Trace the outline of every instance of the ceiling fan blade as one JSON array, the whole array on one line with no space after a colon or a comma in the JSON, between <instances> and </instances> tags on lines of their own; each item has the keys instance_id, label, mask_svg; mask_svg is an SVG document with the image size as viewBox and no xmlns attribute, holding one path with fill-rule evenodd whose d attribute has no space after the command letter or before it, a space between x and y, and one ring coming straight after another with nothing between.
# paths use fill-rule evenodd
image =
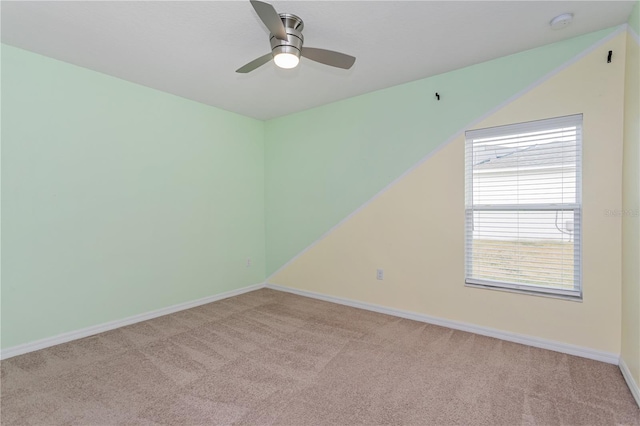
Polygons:
<instances>
[{"instance_id":1,"label":"ceiling fan blade","mask_svg":"<svg viewBox=\"0 0 640 426\"><path fill-rule=\"evenodd\" d=\"M256 12L269 31L279 40L287 40L287 34L283 23L280 17L272 5L267 3L256 0L250 0L251 3Z\"/></svg>"},{"instance_id":2,"label":"ceiling fan blade","mask_svg":"<svg viewBox=\"0 0 640 426\"><path fill-rule=\"evenodd\" d=\"M272 53L268 53L248 63L235 71L238 73L246 73L250 72L267 63L272 59Z\"/></svg>"},{"instance_id":3,"label":"ceiling fan blade","mask_svg":"<svg viewBox=\"0 0 640 426\"><path fill-rule=\"evenodd\" d=\"M323 64L344 69L350 69L353 65L356 59L355 57L338 52L329 50L309 47L303 47L301 53L304 57Z\"/></svg>"}]
</instances>

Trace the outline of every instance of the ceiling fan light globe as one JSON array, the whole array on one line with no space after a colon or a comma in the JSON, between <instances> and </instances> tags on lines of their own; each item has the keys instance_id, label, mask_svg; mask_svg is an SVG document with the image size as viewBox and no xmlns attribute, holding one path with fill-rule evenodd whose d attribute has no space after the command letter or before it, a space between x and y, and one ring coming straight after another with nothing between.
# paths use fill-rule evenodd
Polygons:
<instances>
[{"instance_id":1,"label":"ceiling fan light globe","mask_svg":"<svg viewBox=\"0 0 640 426\"><path fill-rule=\"evenodd\" d=\"M299 57L292 53L279 53L274 56L274 61L277 66L284 69L291 69L296 67L299 63Z\"/></svg>"}]
</instances>

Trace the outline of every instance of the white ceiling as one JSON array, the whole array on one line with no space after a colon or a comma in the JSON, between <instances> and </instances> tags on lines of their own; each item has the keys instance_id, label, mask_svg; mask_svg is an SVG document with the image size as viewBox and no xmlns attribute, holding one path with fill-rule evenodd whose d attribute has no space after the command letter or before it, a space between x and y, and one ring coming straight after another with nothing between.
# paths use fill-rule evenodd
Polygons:
<instances>
[{"instance_id":1,"label":"white ceiling","mask_svg":"<svg viewBox=\"0 0 640 426\"><path fill-rule=\"evenodd\" d=\"M347 71L328 67L303 58L300 66L292 70L283 70L270 63L247 75L236 74L234 70L255 58L269 52L268 33L247 0L231 1L149 1L1 2L2 42L163 91L259 119L269 119L379 89L434 75L626 22L635 1L272 1L277 11L296 14L304 20L305 45L341 51L357 57L354 67ZM574 23L562 30L553 32L548 24L551 18L565 12L575 13Z\"/></svg>"}]
</instances>

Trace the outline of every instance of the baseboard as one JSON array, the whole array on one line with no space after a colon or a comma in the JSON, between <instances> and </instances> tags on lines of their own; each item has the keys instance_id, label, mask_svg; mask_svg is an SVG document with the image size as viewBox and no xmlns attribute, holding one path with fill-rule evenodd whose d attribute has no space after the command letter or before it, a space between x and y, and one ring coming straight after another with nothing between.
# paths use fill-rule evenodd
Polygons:
<instances>
[{"instance_id":1,"label":"baseboard","mask_svg":"<svg viewBox=\"0 0 640 426\"><path fill-rule=\"evenodd\" d=\"M628 369L619 355L545 339L475 325L382 306L278 285L260 283L249 286L188 302L178 304L118 320L96 325L8 348L0 351L0 359L4 359L53 346L158 317L231 297L259 289L264 287L272 289L330 302L390 315L500 339L604 362L619 365L636 400L640 401L640 392Z\"/></svg>"},{"instance_id":2,"label":"baseboard","mask_svg":"<svg viewBox=\"0 0 640 426\"><path fill-rule=\"evenodd\" d=\"M619 354L604 352L551 340L515 333L500 330L426 315L408 311L386 307L374 304L338 297L267 283L265 288L287 292L303 296L353 307L413 320L477 334L544 349L618 365L619 361Z\"/></svg>"},{"instance_id":3,"label":"baseboard","mask_svg":"<svg viewBox=\"0 0 640 426\"><path fill-rule=\"evenodd\" d=\"M635 400L640 408L640 388L638 384L634 379L628 367L621 356L619 362L619 367L624 378Z\"/></svg>"},{"instance_id":4,"label":"baseboard","mask_svg":"<svg viewBox=\"0 0 640 426\"><path fill-rule=\"evenodd\" d=\"M35 341L11 347L0 351L0 359L5 359L38 350L75 340L136 323L159 317L231 297L259 289L265 287L264 283L257 284L191 301L178 304L117 320L84 328Z\"/></svg>"}]
</instances>

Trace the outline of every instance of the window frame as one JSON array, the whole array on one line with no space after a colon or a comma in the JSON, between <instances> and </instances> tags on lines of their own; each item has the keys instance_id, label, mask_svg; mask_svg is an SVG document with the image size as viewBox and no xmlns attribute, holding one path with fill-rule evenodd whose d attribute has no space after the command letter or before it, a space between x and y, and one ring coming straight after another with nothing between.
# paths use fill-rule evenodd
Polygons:
<instances>
[{"instance_id":1,"label":"window frame","mask_svg":"<svg viewBox=\"0 0 640 426\"><path fill-rule=\"evenodd\" d=\"M583 114L572 115L465 131L465 286L470 287L483 288L581 301L583 296L582 261L582 249L583 245L582 234L582 209L583 205L582 196L582 181L583 163L582 159L583 143ZM569 290L534 284L527 284L496 280L473 278L473 232L474 212L481 211L527 212L544 211L573 211L574 235L574 288ZM499 204L474 204L473 171L473 141L483 138L513 136L531 131L541 131L554 129L563 126L576 126L576 176L575 203L557 203Z\"/></svg>"}]
</instances>

